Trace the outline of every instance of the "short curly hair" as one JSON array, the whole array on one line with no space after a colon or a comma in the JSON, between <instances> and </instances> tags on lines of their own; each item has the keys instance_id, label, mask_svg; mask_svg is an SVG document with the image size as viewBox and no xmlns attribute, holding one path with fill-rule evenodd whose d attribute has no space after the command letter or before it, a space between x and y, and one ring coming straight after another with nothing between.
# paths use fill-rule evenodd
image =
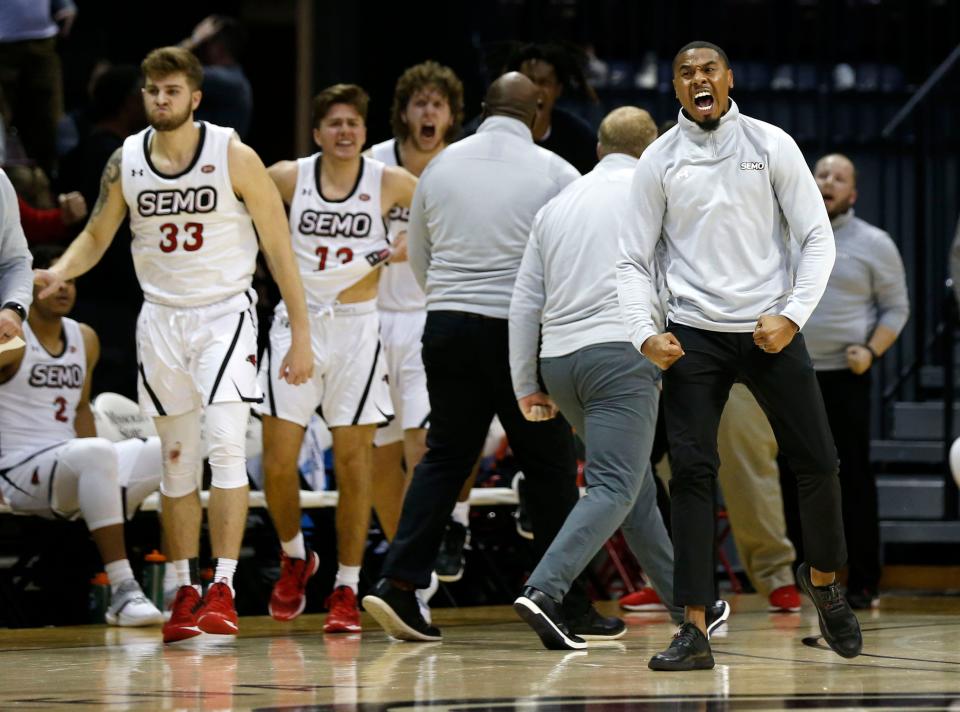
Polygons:
<instances>
[{"instance_id":1,"label":"short curly hair","mask_svg":"<svg viewBox=\"0 0 960 712\"><path fill-rule=\"evenodd\" d=\"M398 79L396 84L391 112L391 124L395 137L401 141L405 140L409 135L409 127L401 118L412 96L427 87L434 87L446 98L451 110L452 122L444 137L445 142L450 143L459 134L464 116L464 91L462 83L453 70L434 61L427 61L407 68Z\"/></svg>"}]
</instances>

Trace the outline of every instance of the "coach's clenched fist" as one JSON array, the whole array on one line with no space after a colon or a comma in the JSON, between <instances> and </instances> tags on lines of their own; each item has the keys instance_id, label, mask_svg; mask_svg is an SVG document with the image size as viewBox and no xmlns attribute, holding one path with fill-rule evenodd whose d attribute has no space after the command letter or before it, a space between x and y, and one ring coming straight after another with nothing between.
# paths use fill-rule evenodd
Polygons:
<instances>
[{"instance_id":1,"label":"coach's clenched fist","mask_svg":"<svg viewBox=\"0 0 960 712\"><path fill-rule=\"evenodd\" d=\"M679 341L670 331L647 338L642 345L641 353L662 370L666 370L685 354Z\"/></svg>"}]
</instances>

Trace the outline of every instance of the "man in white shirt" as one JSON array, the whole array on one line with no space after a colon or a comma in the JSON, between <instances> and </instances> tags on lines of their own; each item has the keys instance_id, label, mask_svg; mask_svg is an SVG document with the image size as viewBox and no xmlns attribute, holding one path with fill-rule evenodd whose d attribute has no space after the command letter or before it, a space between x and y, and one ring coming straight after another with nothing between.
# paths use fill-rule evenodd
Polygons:
<instances>
[{"instance_id":1,"label":"man in white shirt","mask_svg":"<svg viewBox=\"0 0 960 712\"><path fill-rule=\"evenodd\" d=\"M597 151L600 162L594 170L572 184L537 213L517 278L510 307L510 355L514 392L526 419L536 421L554 417L557 405L586 444L586 495L580 498L513 606L549 649L583 649L588 642L570 630L560 604L574 578L582 572L606 540L621 526L630 546L662 600L672 602L673 555L670 541L658 509L650 457L657 415L659 370L640 356L630 344L618 305L615 269L620 228L637 158L656 137L656 125L645 110L625 106L606 116L599 129ZM729 608L721 602L711 622L719 625ZM550 397L542 391L537 376L538 364ZM683 609L672 607L671 614L680 622Z\"/></svg>"},{"instance_id":2,"label":"man in white shirt","mask_svg":"<svg viewBox=\"0 0 960 712\"><path fill-rule=\"evenodd\" d=\"M408 236L409 264L426 294L428 312L423 338L423 356L431 405L431 421L427 439L428 451L416 468L383 571L384 577L364 600L364 606L393 637L418 641L440 640L440 632L422 619L412 589L427 587L449 513L483 446L492 416L498 415L527 479L537 556L543 553L577 500L573 440L569 425L562 418L539 423L527 422L518 408L510 381L507 330L510 297L534 216L539 209L579 175L569 163L533 143L531 129L537 110L537 88L520 73L509 73L497 79L488 90L484 103L486 119L476 134L449 147L432 160L423 173L411 208ZM609 637L622 631L622 621L601 618L590 606L582 586L575 586L567 598L568 616L587 630Z\"/></svg>"},{"instance_id":3,"label":"man in white shirt","mask_svg":"<svg viewBox=\"0 0 960 712\"><path fill-rule=\"evenodd\" d=\"M834 573L846 562L836 451L815 374L800 331L824 292L835 257L833 235L817 186L795 141L779 128L742 115L728 94L734 78L724 51L709 42L690 42L674 59L674 89L682 106L677 126L664 134L638 161L631 191L632 215L625 221L618 272L620 299L632 343L664 372L664 403L672 466L671 496L675 561L675 600L687 608L685 622L667 650L653 657L648 665L655 670L712 669L714 662L706 634L705 608L713 601L713 565L718 425L730 388L739 379L749 387L768 416L783 453L798 475L807 561L797 569L800 584L816 604L825 641L844 658L858 656L863 644L857 619L838 590ZM650 290L658 246L669 296L666 332L653 324ZM802 245L795 276L790 263L790 235Z\"/></svg>"}]
</instances>

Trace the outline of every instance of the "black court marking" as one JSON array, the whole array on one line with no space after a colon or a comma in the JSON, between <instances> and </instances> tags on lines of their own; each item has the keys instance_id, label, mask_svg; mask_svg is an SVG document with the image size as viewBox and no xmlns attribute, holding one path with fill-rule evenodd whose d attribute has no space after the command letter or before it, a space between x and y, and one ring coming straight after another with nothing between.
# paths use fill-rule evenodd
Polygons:
<instances>
[{"instance_id":1,"label":"black court marking","mask_svg":"<svg viewBox=\"0 0 960 712\"><path fill-rule=\"evenodd\" d=\"M918 671L942 674L959 674L951 670L923 668L918 667L894 666L852 662L853 659L842 658L828 648L824 649L831 654L831 658L822 660L808 660L742 653L719 649L714 646L713 653L730 656L783 663L810 665L827 665L831 667L860 667L875 670L894 670L910 672ZM874 657L867 654L862 654L857 657ZM939 661L932 661L936 664L940 664Z\"/></svg>"},{"instance_id":2,"label":"black court marking","mask_svg":"<svg viewBox=\"0 0 960 712\"><path fill-rule=\"evenodd\" d=\"M352 704L349 709L358 712L399 712L427 708L437 708L452 712L472 710L479 711L528 712L532 709L578 712L587 709L603 710L603 712L658 712L662 710L686 710L770 709L875 708L913 709L948 709L960 700L960 693L941 692L937 693L819 693L783 695L771 694L709 695L634 695L606 696L600 695L535 697L531 698L489 698L442 700L418 700ZM282 710L304 712L334 712L344 707L328 703L324 705L271 706L257 708L258 712L273 712Z\"/></svg>"},{"instance_id":3,"label":"black court marking","mask_svg":"<svg viewBox=\"0 0 960 712\"><path fill-rule=\"evenodd\" d=\"M934 660L901 656L894 656L863 652L857 657L867 657L903 661L960 666L960 661ZM813 648L830 652L834 652L830 647L823 642L823 635L804 637L801 642L805 645ZM887 629L901 629L896 626ZM910 628L914 626L905 626L901 628ZM873 632L871 631L862 631L865 632Z\"/></svg>"}]
</instances>

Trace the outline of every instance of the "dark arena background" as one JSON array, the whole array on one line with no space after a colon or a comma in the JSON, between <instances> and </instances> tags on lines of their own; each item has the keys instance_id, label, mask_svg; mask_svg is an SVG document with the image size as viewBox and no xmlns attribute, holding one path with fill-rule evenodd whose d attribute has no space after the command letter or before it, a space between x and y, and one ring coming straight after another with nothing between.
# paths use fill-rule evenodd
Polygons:
<instances>
[{"instance_id":1,"label":"dark arena background","mask_svg":"<svg viewBox=\"0 0 960 712\"><path fill-rule=\"evenodd\" d=\"M26 149L10 103L0 102L6 132L4 166L24 203L39 209L56 209L58 194L81 191L92 208L101 168L71 154L95 122L94 79L109 67L138 66L149 50L185 40L211 14L237 21L236 59L252 90L252 113L244 139L267 165L313 154L312 96L333 83L358 83L370 94L366 148L392 137L390 114L396 80L406 68L429 59L450 67L464 84L464 124L480 115L483 96L519 48L532 43L552 47L570 68L557 106L596 132L605 115L620 106L645 108L658 125L678 120L672 59L691 39L717 43L729 57L739 112L780 127L796 140L810 169L824 154L843 153L856 167L856 216L890 234L903 261L911 315L894 343L871 370L869 468L876 490L882 572L876 602L858 611L864 638L863 655L848 660L831 653L818 627L816 610L805 596L800 610L777 611L749 577L734 539L738 527L718 491L716 578L719 593L731 603L732 616L711 638L715 668L691 673L653 673L646 664L676 629L665 609L626 610L617 601L645 588L641 570L619 532L604 545L586 570L589 592L602 614L625 617L627 635L580 650L546 651L510 607L537 562L523 528L514 478L519 468L501 432L490 436L473 493L463 578L442 584L430 604L444 642L414 643L394 641L364 612L362 633L324 634L326 603L337 570L336 477L328 441L312 454L326 463L318 483L304 473L303 535L320 557L319 571L308 583L305 614L290 622L273 621L266 606L280 567L277 537L260 491L253 492L235 583L241 633L164 646L158 629L104 626L100 558L83 522L21 516L0 502L0 674L0 709L379 710L393 709L536 710L917 709L960 710L960 450L950 453L960 434L958 294L950 272L960 272L960 109L960 0L490 0L386 3L316 0L192 1L74 0L77 15L55 44L62 68L63 115L57 130L57 155L48 166ZM75 316L108 336L136 315L141 298L125 243L108 252L109 268L79 279ZM156 494L125 527L131 565L143 585L163 571L144 557L161 547ZM131 351L112 352L108 338L92 393L115 392L135 400L136 358ZM382 528L374 516L360 577L360 596L376 584L389 547ZM279 294L262 267L256 279L261 347ZM3 54L6 9L31 0L0 0L0 81L12 71ZM784 490L787 535L799 541L795 488ZM50 237L27 240L68 244L84 225L78 221ZM204 536L200 573L214 576ZM669 480L669 457L655 471Z\"/></svg>"}]
</instances>

